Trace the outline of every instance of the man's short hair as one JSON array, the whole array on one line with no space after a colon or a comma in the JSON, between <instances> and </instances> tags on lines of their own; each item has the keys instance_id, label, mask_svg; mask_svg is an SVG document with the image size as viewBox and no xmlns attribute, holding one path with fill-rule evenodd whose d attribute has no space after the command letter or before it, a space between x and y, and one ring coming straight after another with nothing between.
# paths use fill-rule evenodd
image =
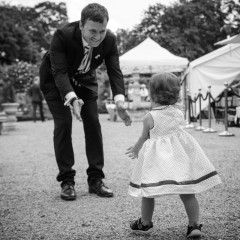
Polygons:
<instances>
[{"instance_id":1,"label":"man's short hair","mask_svg":"<svg viewBox=\"0 0 240 240\"><path fill-rule=\"evenodd\" d=\"M95 22L103 23L106 18L107 22L109 19L109 17L107 9L103 6L97 3L93 3L89 4L85 7L83 9L81 13L81 20L83 27L87 20L91 20Z\"/></svg>"}]
</instances>

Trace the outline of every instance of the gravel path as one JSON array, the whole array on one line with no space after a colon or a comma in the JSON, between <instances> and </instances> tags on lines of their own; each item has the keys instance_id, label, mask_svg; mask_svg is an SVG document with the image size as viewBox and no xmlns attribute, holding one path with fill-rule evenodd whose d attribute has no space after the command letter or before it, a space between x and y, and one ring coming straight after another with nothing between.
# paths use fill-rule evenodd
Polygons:
<instances>
[{"instance_id":1,"label":"gravel path","mask_svg":"<svg viewBox=\"0 0 240 240\"><path fill-rule=\"evenodd\" d=\"M17 122L15 130L7 131L6 128L0 138L0 240L36 240L41 239L58 240L119 239L128 240L137 239L180 240L185 239L187 220L183 206L178 196L168 196L157 199L153 220L154 224L154 233L149 236L136 236L129 231L129 222L140 215L140 199L129 197L127 192L130 170L133 163L124 153L126 148L133 144L138 138L142 128L141 122L134 122L131 127L125 127L122 122L110 122L107 115L100 115L104 142L106 184L114 190L115 198L104 199L88 193L86 179L86 172L87 162L85 154L83 130L81 122L74 121L73 130L73 140L76 162L74 167L77 171L76 182L76 189L78 196L76 201L68 202L61 200L59 196L60 190L59 184L55 179L57 172L53 149L52 137L53 121L39 122ZM201 239L218 240L233 240L240 239L240 128L229 128L230 132L234 133L235 137L219 137L218 133L224 131L224 125L212 122L212 127L218 131L217 133L204 133L190 129L186 130L197 139L211 160L221 177L223 184L198 195L201 211L201 218L205 235ZM207 127L208 122L206 121L202 124Z\"/></svg>"}]
</instances>

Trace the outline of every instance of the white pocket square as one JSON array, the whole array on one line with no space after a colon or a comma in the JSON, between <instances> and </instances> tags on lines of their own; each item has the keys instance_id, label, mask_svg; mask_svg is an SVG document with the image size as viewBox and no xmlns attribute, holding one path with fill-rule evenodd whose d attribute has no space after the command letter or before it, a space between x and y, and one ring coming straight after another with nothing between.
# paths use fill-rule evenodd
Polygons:
<instances>
[{"instance_id":1,"label":"white pocket square","mask_svg":"<svg viewBox=\"0 0 240 240\"><path fill-rule=\"evenodd\" d=\"M96 59L97 59L101 56L99 54L94 57Z\"/></svg>"}]
</instances>

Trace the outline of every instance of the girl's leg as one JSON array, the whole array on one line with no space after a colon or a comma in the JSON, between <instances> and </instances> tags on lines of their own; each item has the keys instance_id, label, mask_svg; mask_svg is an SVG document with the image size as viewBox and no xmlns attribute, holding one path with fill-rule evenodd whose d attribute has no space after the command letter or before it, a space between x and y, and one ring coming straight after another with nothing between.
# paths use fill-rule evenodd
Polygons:
<instances>
[{"instance_id":1,"label":"girl's leg","mask_svg":"<svg viewBox=\"0 0 240 240\"><path fill-rule=\"evenodd\" d=\"M142 224L145 225L150 225L152 219L154 208L155 203L154 198L147 198L143 197L142 200L141 212L142 216Z\"/></svg>"},{"instance_id":2,"label":"girl's leg","mask_svg":"<svg viewBox=\"0 0 240 240\"><path fill-rule=\"evenodd\" d=\"M193 226L195 224L199 225L199 205L197 200L194 194L181 194L180 197L184 205L189 221L189 226Z\"/></svg>"}]
</instances>

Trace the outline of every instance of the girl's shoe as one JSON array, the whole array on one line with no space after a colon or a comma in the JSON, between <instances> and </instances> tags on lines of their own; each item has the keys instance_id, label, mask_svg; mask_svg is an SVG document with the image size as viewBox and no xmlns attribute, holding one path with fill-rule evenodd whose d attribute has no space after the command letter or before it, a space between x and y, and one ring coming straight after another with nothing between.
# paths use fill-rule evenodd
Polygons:
<instances>
[{"instance_id":1,"label":"girl's shoe","mask_svg":"<svg viewBox=\"0 0 240 240\"><path fill-rule=\"evenodd\" d=\"M147 234L152 232L153 228L153 224L151 221L150 225L143 225L141 221L141 218L137 219L139 220L134 221L130 224L130 228L131 228L133 232L141 234Z\"/></svg>"},{"instance_id":2,"label":"girl's shoe","mask_svg":"<svg viewBox=\"0 0 240 240\"><path fill-rule=\"evenodd\" d=\"M201 227L202 229L202 224L198 225L196 224L192 226L188 226L187 234L187 238L198 238L202 236Z\"/></svg>"}]
</instances>

